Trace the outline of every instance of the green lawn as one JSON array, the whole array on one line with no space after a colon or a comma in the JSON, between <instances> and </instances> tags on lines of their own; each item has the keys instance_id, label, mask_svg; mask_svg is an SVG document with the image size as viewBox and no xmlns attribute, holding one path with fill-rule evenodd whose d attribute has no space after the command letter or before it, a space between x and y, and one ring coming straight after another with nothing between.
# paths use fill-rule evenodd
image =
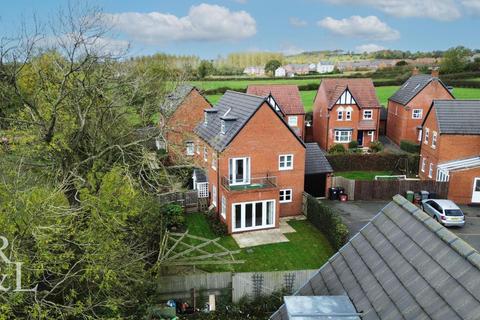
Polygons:
<instances>
[{"instance_id":1,"label":"green lawn","mask_svg":"<svg viewBox=\"0 0 480 320\"><path fill-rule=\"evenodd\" d=\"M393 175L393 172L389 171L345 171L341 172L335 172L335 176L341 176L349 179L356 180L364 180L369 181L374 180L375 176L380 175Z\"/></svg>"},{"instance_id":2,"label":"green lawn","mask_svg":"<svg viewBox=\"0 0 480 320\"><path fill-rule=\"evenodd\" d=\"M238 260L245 260L245 264L219 265L205 266L201 268L211 272L230 271L242 272L261 271L274 271L304 269L315 269L324 264L333 253L333 251L325 236L321 233L311 224L307 221L291 221L290 225L298 232L285 235L291 241L284 243L266 245L243 249L234 257ZM204 215L200 213L187 214L187 224L191 234L211 239L216 238ZM240 250L235 241L231 236L226 236L220 239L220 244L231 250ZM214 249L207 249L207 251Z\"/></svg>"}]
</instances>

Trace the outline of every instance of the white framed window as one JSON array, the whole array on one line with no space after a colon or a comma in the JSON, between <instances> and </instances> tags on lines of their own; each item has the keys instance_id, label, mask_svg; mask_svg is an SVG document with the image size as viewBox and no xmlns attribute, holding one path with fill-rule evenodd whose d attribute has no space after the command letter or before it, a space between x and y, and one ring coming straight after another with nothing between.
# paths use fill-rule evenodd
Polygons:
<instances>
[{"instance_id":1,"label":"white framed window","mask_svg":"<svg viewBox=\"0 0 480 320\"><path fill-rule=\"evenodd\" d=\"M196 150L197 154L200 154L200 144L197 140Z\"/></svg>"},{"instance_id":2,"label":"white framed window","mask_svg":"<svg viewBox=\"0 0 480 320\"><path fill-rule=\"evenodd\" d=\"M216 171L217 169L217 156L214 152L212 155L212 169Z\"/></svg>"},{"instance_id":3,"label":"white framed window","mask_svg":"<svg viewBox=\"0 0 480 320\"><path fill-rule=\"evenodd\" d=\"M276 200L266 200L254 202L234 203L232 204L231 219L233 232L261 229L270 228L275 225L276 213Z\"/></svg>"},{"instance_id":4,"label":"white framed window","mask_svg":"<svg viewBox=\"0 0 480 320\"><path fill-rule=\"evenodd\" d=\"M428 174L429 178L432 178L433 174L433 163L430 163L429 168L429 172Z\"/></svg>"},{"instance_id":5,"label":"white framed window","mask_svg":"<svg viewBox=\"0 0 480 320\"><path fill-rule=\"evenodd\" d=\"M352 109L351 107L347 107L345 113L345 120L347 121L351 121L352 113Z\"/></svg>"},{"instance_id":6,"label":"white framed window","mask_svg":"<svg viewBox=\"0 0 480 320\"><path fill-rule=\"evenodd\" d=\"M342 121L343 119L343 111L337 111L337 119L338 121Z\"/></svg>"},{"instance_id":7,"label":"white framed window","mask_svg":"<svg viewBox=\"0 0 480 320\"><path fill-rule=\"evenodd\" d=\"M425 128L425 132L424 143L428 145L429 141L429 128Z\"/></svg>"},{"instance_id":8,"label":"white framed window","mask_svg":"<svg viewBox=\"0 0 480 320\"><path fill-rule=\"evenodd\" d=\"M417 132L419 132L418 135L418 141L421 142L422 136L422 134L423 130L421 129Z\"/></svg>"},{"instance_id":9,"label":"white framed window","mask_svg":"<svg viewBox=\"0 0 480 320\"><path fill-rule=\"evenodd\" d=\"M288 119L288 125L292 127L297 127L298 125L298 116L289 116Z\"/></svg>"},{"instance_id":10,"label":"white framed window","mask_svg":"<svg viewBox=\"0 0 480 320\"><path fill-rule=\"evenodd\" d=\"M279 202L282 203L287 203L292 202L292 189L281 189L279 193Z\"/></svg>"},{"instance_id":11,"label":"white framed window","mask_svg":"<svg viewBox=\"0 0 480 320\"><path fill-rule=\"evenodd\" d=\"M229 185L246 185L250 183L250 158L246 157L242 158L229 158Z\"/></svg>"},{"instance_id":12,"label":"white framed window","mask_svg":"<svg viewBox=\"0 0 480 320\"><path fill-rule=\"evenodd\" d=\"M437 133L438 132L434 131L432 133L432 148L434 149L436 148L437 140Z\"/></svg>"},{"instance_id":13,"label":"white framed window","mask_svg":"<svg viewBox=\"0 0 480 320\"><path fill-rule=\"evenodd\" d=\"M204 155L204 161L207 162L208 160L208 152L206 147L205 146L203 151Z\"/></svg>"},{"instance_id":14,"label":"white framed window","mask_svg":"<svg viewBox=\"0 0 480 320\"><path fill-rule=\"evenodd\" d=\"M423 157L421 167L421 171L424 172L425 172L426 164L426 159L427 158Z\"/></svg>"},{"instance_id":15,"label":"white framed window","mask_svg":"<svg viewBox=\"0 0 480 320\"><path fill-rule=\"evenodd\" d=\"M208 123L208 113L206 112L204 112L204 125L207 125Z\"/></svg>"},{"instance_id":16,"label":"white framed window","mask_svg":"<svg viewBox=\"0 0 480 320\"><path fill-rule=\"evenodd\" d=\"M221 215L225 220L226 216L226 212L227 204L226 199L224 195L222 195L221 206Z\"/></svg>"},{"instance_id":17,"label":"white framed window","mask_svg":"<svg viewBox=\"0 0 480 320\"><path fill-rule=\"evenodd\" d=\"M351 142L352 136L352 131L348 130L336 130L335 133L335 137L334 141L337 143L347 143Z\"/></svg>"},{"instance_id":18,"label":"white framed window","mask_svg":"<svg viewBox=\"0 0 480 320\"><path fill-rule=\"evenodd\" d=\"M279 158L279 170L292 170L293 168L293 155L291 154L287 154L289 155L280 155Z\"/></svg>"},{"instance_id":19,"label":"white framed window","mask_svg":"<svg viewBox=\"0 0 480 320\"><path fill-rule=\"evenodd\" d=\"M221 120L221 131L220 129L221 134L225 134L226 127L225 125L225 121L223 120Z\"/></svg>"},{"instance_id":20,"label":"white framed window","mask_svg":"<svg viewBox=\"0 0 480 320\"><path fill-rule=\"evenodd\" d=\"M371 110L363 110L363 119L366 120L371 120L373 117L373 111Z\"/></svg>"},{"instance_id":21,"label":"white framed window","mask_svg":"<svg viewBox=\"0 0 480 320\"><path fill-rule=\"evenodd\" d=\"M375 134L374 136L375 132L373 131L368 131L368 137L369 135L371 140L369 141L373 142L374 140Z\"/></svg>"},{"instance_id":22,"label":"white framed window","mask_svg":"<svg viewBox=\"0 0 480 320\"><path fill-rule=\"evenodd\" d=\"M186 142L186 153L189 157L190 156L194 155L195 151L195 147L193 142L189 141L191 142Z\"/></svg>"},{"instance_id":23,"label":"white framed window","mask_svg":"<svg viewBox=\"0 0 480 320\"><path fill-rule=\"evenodd\" d=\"M217 207L217 189L215 185L212 185L212 202L211 200L213 206Z\"/></svg>"},{"instance_id":24,"label":"white framed window","mask_svg":"<svg viewBox=\"0 0 480 320\"><path fill-rule=\"evenodd\" d=\"M423 115L423 110L421 109L413 109L412 112L412 119L422 119Z\"/></svg>"}]
</instances>

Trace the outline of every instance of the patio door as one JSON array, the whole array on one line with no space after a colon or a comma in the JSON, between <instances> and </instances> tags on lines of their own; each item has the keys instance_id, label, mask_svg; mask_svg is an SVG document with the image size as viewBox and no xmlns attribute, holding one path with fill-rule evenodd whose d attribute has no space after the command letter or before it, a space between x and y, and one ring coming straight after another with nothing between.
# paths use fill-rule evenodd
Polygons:
<instances>
[{"instance_id":1,"label":"patio door","mask_svg":"<svg viewBox=\"0 0 480 320\"><path fill-rule=\"evenodd\" d=\"M275 200L266 200L266 201L235 203L232 206L232 228L233 232L255 230L274 227L275 225Z\"/></svg>"},{"instance_id":2,"label":"patio door","mask_svg":"<svg viewBox=\"0 0 480 320\"><path fill-rule=\"evenodd\" d=\"M480 203L480 177L476 177L474 180L473 190L472 199L472 203Z\"/></svg>"},{"instance_id":3,"label":"patio door","mask_svg":"<svg viewBox=\"0 0 480 320\"><path fill-rule=\"evenodd\" d=\"M229 181L230 185L242 185L250 183L250 158L247 157L243 158L233 158L229 159Z\"/></svg>"}]
</instances>

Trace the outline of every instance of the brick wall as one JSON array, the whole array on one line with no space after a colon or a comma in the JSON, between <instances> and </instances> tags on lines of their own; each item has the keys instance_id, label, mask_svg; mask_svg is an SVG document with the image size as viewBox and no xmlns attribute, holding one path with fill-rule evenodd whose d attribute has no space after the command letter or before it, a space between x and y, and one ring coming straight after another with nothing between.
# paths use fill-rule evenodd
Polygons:
<instances>
[{"instance_id":1,"label":"brick wall","mask_svg":"<svg viewBox=\"0 0 480 320\"><path fill-rule=\"evenodd\" d=\"M472 203L472 199L473 187L475 177L480 178L480 168L475 168L468 170L461 170L450 173L450 179L448 199L452 200L458 204L468 204Z\"/></svg>"}]
</instances>

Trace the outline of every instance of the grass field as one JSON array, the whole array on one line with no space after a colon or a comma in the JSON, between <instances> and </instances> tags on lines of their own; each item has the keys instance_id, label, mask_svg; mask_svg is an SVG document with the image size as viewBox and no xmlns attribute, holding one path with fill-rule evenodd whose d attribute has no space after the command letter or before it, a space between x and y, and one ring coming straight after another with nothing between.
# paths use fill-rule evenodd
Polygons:
<instances>
[{"instance_id":1,"label":"grass field","mask_svg":"<svg viewBox=\"0 0 480 320\"><path fill-rule=\"evenodd\" d=\"M391 175L394 173L390 171L345 171L343 172L335 172L335 176L341 176L348 179L357 180L370 181L374 180L375 176L380 175Z\"/></svg>"},{"instance_id":2,"label":"grass field","mask_svg":"<svg viewBox=\"0 0 480 320\"><path fill-rule=\"evenodd\" d=\"M454 88L453 93L457 99L480 99L480 89L470 88ZM386 106L388 102L388 98L400 87L397 86L384 86L376 88L377 96L381 105ZM300 91L301 97L304 104L305 111L308 112L312 111L313 105L313 101L316 95L316 91ZM222 95L208 95L207 98L212 104L216 104Z\"/></svg>"},{"instance_id":3,"label":"grass field","mask_svg":"<svg viewBox=\"0 0 480 320\"><path fill-rule=\"evenodd\" d=\"M290 221L290 225L298 232L286 234L289 242L260 246L244 249L238 254L234 256L236 260L245 260L245 264L219 265L205 266L201 268L209 272L231 271L241 272L260 271L274 271L304 269L315 269L324 264L333 253L333 251L325 236L307 221ZM194 235L212 239L216 238L211 229L204 214L198 213L187 215L187 223L190 233ZM230 236L225 236L220 239L220 244L231 250L240 250L234 239Z\"/></svg>"}]
</instances>

